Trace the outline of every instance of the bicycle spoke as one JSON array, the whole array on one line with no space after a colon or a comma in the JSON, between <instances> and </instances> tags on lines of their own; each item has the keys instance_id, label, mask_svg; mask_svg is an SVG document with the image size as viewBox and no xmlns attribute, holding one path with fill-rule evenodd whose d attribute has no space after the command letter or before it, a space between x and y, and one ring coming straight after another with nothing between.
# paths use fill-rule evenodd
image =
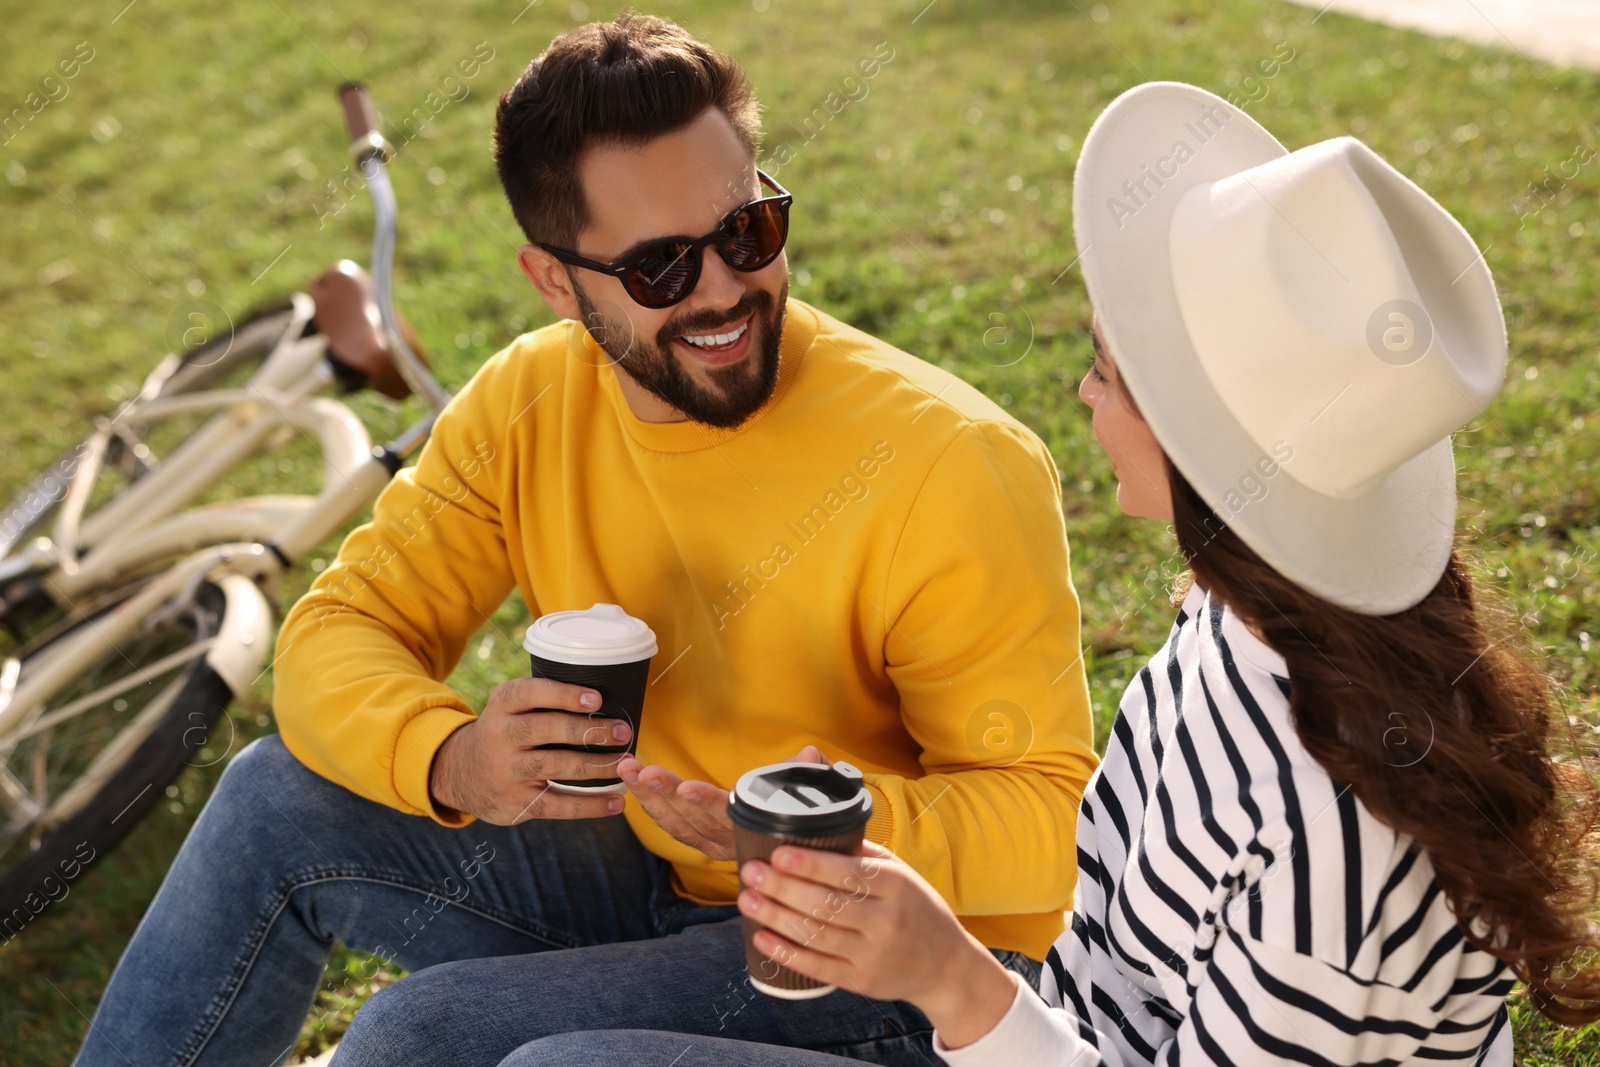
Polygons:
<instances>
[{"instance_id":1,"label":"bicycle spoke","mask_svg":"<svg viewBox=\"0 0 1600 1067\"><path fill-rule=\"evenodd\" d=\"M51 731L46 728L35 750L31 763L33 794L36 803L41 807L47 806L49 801L46 772L50 735Z\"/></svg>"},{"instance_id":2,"label":"bicycle spoke","mask_svg":"<svg viewBox=\"0 0 1600 1067\"><path fill-rule=\"evenodd\" d=\"M143 673L130 674L120 680L39 717L29 725L14 733L7 743L17 743L37 733L48 730L56 725L142 685L147 684L147 676L156 676L202 655L213 646L215 637L191 645L140 669Z\"/></svg>"},{"instance_id":3,"label":"bicycle spoke","mask_svg":"<svg viewBox=\"0 0 1600 1067\"><path fill-rule=\"evenodd\" d=\"M74 815L105 783L110 774L145 738L168 709L183 687L184 678L180 675L170 683L106 746L98 753L90 764L45 811L42 822L57 825Z\"/></svg>"},{"instance_id":4,"label":"bicycle spoke","mask_svg":"<svg viewBox=\"0 0 1600 1067\"><path fill-rule=\"evenodd\" d=\"M0 845L11 839L13 835L31 825L38 817L41 807L31 795L24 784L6 767L0 765L0 807L4 807L11 815L10 824L4 831L0 831Z\"/></svg>"},{"instance_id":5,"label":"bicycle spoke","mask_svg":"<svg viewBox=\"0 0 1600 1067\"><path fill-rule=\"evenodd\" d=\"M0 743L0 863L9 866L84 808L143 743L171 708L189 675L188 667L212 647L215 638L194 641L194 619L182 614L136 635L116 648L107 647L96 661L87 664L74 684L32 709ZM24 681L39 662L48 661L56 649L47 645L33 657L23 656L19 675Z\"/></svg>"}]
</instances>

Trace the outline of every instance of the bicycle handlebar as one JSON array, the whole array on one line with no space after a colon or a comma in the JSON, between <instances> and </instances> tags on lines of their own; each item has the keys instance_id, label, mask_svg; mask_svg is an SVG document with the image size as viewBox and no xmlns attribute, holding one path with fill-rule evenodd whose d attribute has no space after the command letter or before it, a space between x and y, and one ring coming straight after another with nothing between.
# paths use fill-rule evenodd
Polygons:
<instances>
[{"instance_id":1,"label":"bicycle handlebar","mask_svg":"<svg viewBox=\"0 0 1600 1067\"><path fill-rule=\"evenodd\" d=\"M374 296L396 369L413 393L425 399L437 413L451 400L451 394L436 381L406 342L394 309L392 291L392 271L397 223L397 212L393 190L386 171L386 164L393 156L393 149L378 130L374 110L365 88L360 83L348 82L340 86L338 92L353 140L351 150L352 158L366 179L366 188L373 202L375 227L371 264L374 286Z\"/></svg>"},{"instance_id":2,"label":"bicycle handlebar","mask_svg":"<svg viewBox=\"0 0 1600 1067\"><path fill-rule=\"evenodd\" d=\"M348 129L352 140L357 141L364 139L367 135L377 130L376 116L369 96L364 85L357 82L346 82L339 87L338 94L344 109Z\"/></svg>"}]
</instances>

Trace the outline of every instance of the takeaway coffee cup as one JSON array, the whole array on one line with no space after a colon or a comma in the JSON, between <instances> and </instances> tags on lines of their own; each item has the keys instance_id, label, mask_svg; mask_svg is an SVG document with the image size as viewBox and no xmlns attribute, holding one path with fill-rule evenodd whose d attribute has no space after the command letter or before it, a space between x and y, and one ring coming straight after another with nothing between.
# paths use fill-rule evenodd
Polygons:
<instances>
[{"instance_id":1,"label":"takeaway coffee cup","mask_svg":"<svg viewBox=\"0 0 1600 1067\"><path fill-rule=\"evenodd\" d=\"M627 745L588 745L554 744L541 747L604 754L604 763L635 751L651 658L658 650L655 634L645 622L630 616L616 604L598 603L588 609L558 612L542 616L527 628L523 645L530 655L532 676L594 688L602 695L602 707L588 714L594 719L621 719L627 721L632 731ZM626 787L619 777L552 781L551 788L568 793L625 793Z\"/></svg>"},{"instance_id":2,"label":"takeaway coffee cup","mask_svg":"<svg viewBox=\"0 0 1600 1067\"><path fill-rule=\"evenodd\" d=\"M859 848L872 810L872 799L859 770L845 761L828 766L804 762L788 762L758 768L740 776L731 794L728 811L732 824L739 866L754 858L769 862L774 848L785 843L853 855ZM743 928L748 972L753 986L770 995L786 999L811 999L834 991L835 985L821 983L780 965L754 947L754 934L763 927L744 915Z\"/></svg>"}]
</instances>

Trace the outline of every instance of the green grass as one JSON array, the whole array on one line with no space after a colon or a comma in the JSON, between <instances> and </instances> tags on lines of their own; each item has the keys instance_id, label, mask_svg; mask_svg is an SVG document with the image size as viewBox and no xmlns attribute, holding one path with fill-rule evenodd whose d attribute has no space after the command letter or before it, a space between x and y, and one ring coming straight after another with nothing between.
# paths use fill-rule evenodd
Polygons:
<instances>
[{"instance_id":1,"label":"green grass","mask_svg":"<svg viewBox=\"0 0 1600 1067\"><path fill-rule=\"evenodd\" d=\"M1520 57L1258 0L1162 0L1074 6L1031 0L962 4L669 0L655 9L742 58L767 104L768 152L791 148L779 179L796 193L791 256L795 294L954 372L985 390L1044 437L1062 470L1098 727L1104 729L1123 685L1167 630L1172 543L1160 528L1115 513L1111 469L1094 444L1074 388L1088 357L1086 295L1071 262L1070 177L1087 124L1116 93L1146 79L1175 78L1255 100L1248 109L1291 147L1354 132L1443 201L1484 246L1506 306L1513 360L1505 393L1458 442L1463 528L1487 582L1522 618L1525 637L1563 686L1579 734L1595 729L1597 671L1589 646L1600 629L1600 417L1594 414L1600 275L1593 258L1600 159L1582 167L1530 215L1532 184L1566 172L1579 145L1600 151L1600 90L1593 76L1531 65ZM0 117L18 105L83 40L95 56L0 152L0 313L6 386L0 423L0 492L13 491L139 381L198 311L238 311L299 286L335 257L366 258L371 211L359 198L319 225L336 204L322 183L342 173L345 142L331 88L345 76L363 78L391 118L421 106L483 41L496 55L400 152L394 171L402 215L397 299L430 345L442 380L455 387L511 336L551 319L512 262L519 238L488 161L493 99L553 34L584 17L584 4L475 2L424 6L291 0L218 6L183 0L82 6L3 3ZM216 767L186 773L167 804L23 936L0 949L0 1061L40 1065L68 1063L114 963L216 777ZM470 648L454 682L475 700L522 666L513 639L526 613L513 600ZM1518 1051L1526 1064L1600 1067L1600 1032L1563 1033L1518 1010ZM338 1037L354 1008L342 977L370 974L362 958L340 951L301 1046L307 1053ZM894 56L811 141L798 126L883 41ZM246 473L244 485L312 478L317 457L294 448ZM267 685L234 712L232 749L270 729ZM355 405L380 436L416 412L361 397ZM1265 82L1257 69L1283 42L1295 57ZM284 584L286 606L310 577L303 566Z\"/></svg>"}]
</instances>

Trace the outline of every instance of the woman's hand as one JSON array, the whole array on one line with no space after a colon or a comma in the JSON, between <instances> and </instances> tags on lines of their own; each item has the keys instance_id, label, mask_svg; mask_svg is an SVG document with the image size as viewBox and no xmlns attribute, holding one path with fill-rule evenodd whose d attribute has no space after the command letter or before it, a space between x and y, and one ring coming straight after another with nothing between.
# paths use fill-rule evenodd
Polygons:
<instances>
[{"instance_id":1,"label":"woman's hand","mask_svg":"<svg viewBox=\"0 0 1600 1067\"><path fill-rule=\"evenodd\" d=\"M965 930L937 891L912 868L882 846L867 841L854 857L787 845L774 850L771 864L751 860L740 869L746 888L739 896L740 911L769 929L756 933L755 947L778 962L808 976L875 999L910 1001L926 1014L950 1049L968 1044L989 1031L1006 1014L1017 992L1014 980L993 954Z\"/></svg>"}]
</instances>

